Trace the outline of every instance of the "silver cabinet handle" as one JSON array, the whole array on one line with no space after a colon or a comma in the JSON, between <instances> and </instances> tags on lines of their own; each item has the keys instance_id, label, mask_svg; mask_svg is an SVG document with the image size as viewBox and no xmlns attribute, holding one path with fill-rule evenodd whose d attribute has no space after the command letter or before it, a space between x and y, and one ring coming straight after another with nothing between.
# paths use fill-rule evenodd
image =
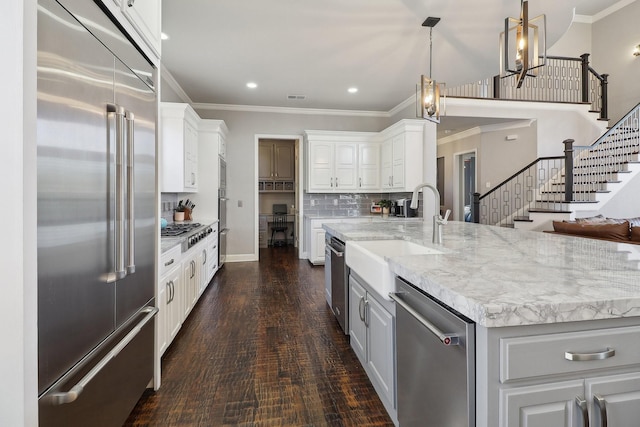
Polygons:
<instances>
[{"instance_id":1,"label":"silver cabinet handle","mask_svg":"<svg viewBox=\"0 0 640 427\"><path fill-rule=\"evenodd\" d=\"M338 183L338 177L336 177L335 180L335 187L337 188L339 186Z\"/></svg>"},{"instance_id":2,"label":"silver cabinet handle","mask_svg":"<svg viewBox=\"0 0 640 427\"><path fill-rule=\"evenodd\" d=\"M364 302L363 318L364 316L363 320L366 327L369 327L369 316L368 318L369 309L368 311L369 302L370 301L366 300Z\"/></svg>"},{"instance_id":3,"label":"silver cabinet handle","mask_svg":"<svg viewBox=\"0 0 640 427\"><path fill-rule=\"evenodd\" d=\"M170 281L171 287L171 302L173 302L175 295L175 285L173 281Z\"/></svg>"},{"instance_id":4,"label":"silver cabinet handle","mask_svg":"<svg viewBox=\"0 0 640 427\"><path fill-rule=\"evenodd\" d=\"M360 319L363 323L365 321L363 311L364 297L361 297L359 303L359 304L358 310Z\"/></svg>"},{"instance_id":5,"label":"silver cabinet handle","mask_svg":"<svg viewBox=\"0 0 640 427\"><path fill-rule=\"evenodd\" d=\"M125 118L125 110L120 106L116 104L107 104L107 114L111 113L115 115L115 134L116 138L115 145L115 241L115 257L114 274L110 281L120 280L126 276L125 261L125 227L124 223L125 219L125 183L126 179L125 172L125 154L124 150L125 130L124 122Z\"/></svg>"},{"instance_id":6,"label":"silver cabinet handle","mask_svg":"<svg viewBox=\"0 0 640 427\"><path fill-rule=\"evenodd\" d=\"M67 392L61 392L53 393L46 397L47 402L55 406L73 402L78 398L85 388L101 370L125 348L138 334L141 330L157 313L159 309L149 306L142 309L140 313L146 313L145 317L101 360L77 383Z\"/></svg>"},{"instance_id":7,"label":"silver cabinet handle","mask_svg":"<svg viewBox=\"0 0 640 427\"><path fill-rule=\"evenodd\" d=\"M589 419L587 401L580 396L576 396L575 401L576 405L578 406L580 410L582 415L583 427L589 427Z\"/></svg>"},{"instance_id":8,"label":"silver cabinet handle","mask_svg":"<svg viewBox=\"0 0 640 427\"><path fill-rule=\"evenodd\" d=\"M423 317L416 311L400 298L399 293L389 293L389 297L404 309L426 328L436 336L444 344L448 346L460 345L459 335L455 334L446 334L439 329L432 323Z\"/></svg>"},{"instance_id":9,"label":"silver cabinet handle","mask_svg":"<svg viewBox=\"0 0 640 427\"><path fill-rule=\"evenodd\" d=\"M596 394L595 393L593 397L594 401L594 405L598 408L600 415L600 426L603 427L607 427L608 424L607 419L607 415L606 400L601 396Z\"/></svg>"},{"instance_id":10,"label":"silver cabinet handle","mask_svg":"<svg viewBox=\"0 0 640 427\"><path fill-rule=\"evenodd\" d=\"M359 187L362 187L362 177L359 177Z\"/></svg>"},{"instance_id":11,"label":"silver cabinet handle","mask_svg":"<svg viewBox=\"0 0 640 427\"><path fill-rule=\"evenodd\" d=\"M135 192L135 171L134 167L135 145L135 127L134 129L135 119L134 114L129 111L125 111L125 121L127 125L126 179L127 195L127 216L128 238L128 253L126 270L127 274L131 274L135 273L135 208L134 204Z\"/></svg>"},{"instance_id":12,"label":"silver cabinet handle","mask_svg":"<svg viewBox=\"0 0 640 427\"><path fill-rule=\"evenodd\" d=\"M171 303L173 300L173 281L169 281L166 285L167 289L168 289L169 295L167 299L167 304Z\"/></svg>"},{"instance_id":13,"label":"silver cabinet handle","mask_svg":"<svg viewBox=\"0 0 640 427\"><path fill-rule=\"evenodd\" d=\"M334 247L328 246L327 246L330 250L332 252L338 257L342 257L344 256L344 252L340 252L333 248Z\"/></svg>"},{"instance_id":14,"label":"silver cabinet handle","mask_svg":"<svg viewBox=\"0 0 640 427\"><path fill-rule=\"evenodd\" d=\"M175 260L173 259L172 259L169 261L164 263L164 266L168 266L173 264Z\"/></svg>"},{"instance_id":15,"label":"silver cabinet handle","mask_svg":"<svg viewBox=\"0 0 640 427\"><path fill-rule=\"evenodd\" d=\"M608 348L605 350L600 352L588 353L583 353L565 352L565 359L571 361L583 361L604 360L615 356L615 349Z\"/></svg>"},{"instance_id":16,"label":"silver cabinet handle","mask_svg":"<svg viewBox=\"0 0 640 427\"><path fill-rule=\"evenodd\" d=\"M331 177L330 180L330 186L333 187L333 177Z\"/></svg>"},{"instance_id":17,"label":"silver cabinet handle","mask_svg":"<svg viewBox=\"0 0 640 427\"><path fill-rule=\"evenodd\" d=\"M201 264L205 265L207 261L207 253L206 249L203 249L203 263Z\"/></svg>"}]
</instances>

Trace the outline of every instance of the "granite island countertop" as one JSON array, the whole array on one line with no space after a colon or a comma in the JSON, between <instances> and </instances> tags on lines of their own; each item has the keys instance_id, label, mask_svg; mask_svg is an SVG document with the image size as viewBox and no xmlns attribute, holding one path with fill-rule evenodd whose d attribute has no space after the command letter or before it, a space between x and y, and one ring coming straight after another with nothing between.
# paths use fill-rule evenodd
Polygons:
<instances>
[{"instance_id":1,"label":"granite island countertop","mask_svg":"<svg viewBox=\"0 0 640 427\"><path fill-rule=\"evenodd\" d=\"M403 239L441 250L443 254L388 257L389 267L396 274L486 328L640 316L640 254L638 246L576 237L562 236L461 222L449 222L443 229L443 246L432 245L432 222L400 221L353 224L345 223L327 224L323 227L331 234L343 240L370 240Z\"/></svg>"}]
</instances>

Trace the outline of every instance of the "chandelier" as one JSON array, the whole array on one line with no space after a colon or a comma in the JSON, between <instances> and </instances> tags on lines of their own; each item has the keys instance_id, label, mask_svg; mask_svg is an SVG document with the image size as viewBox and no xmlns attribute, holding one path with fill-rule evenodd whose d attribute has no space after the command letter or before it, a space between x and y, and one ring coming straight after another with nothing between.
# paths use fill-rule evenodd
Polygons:
<instances>
[{"instance_id":1,"label":"chandelier","mask_svg":"<svg viewBox=\"0 0 640 427\"><path fill-rule=\"evenodd\" d=\"M416 113L417 117L423 118L429 120L439 123L441 111L441 104L445 96L444 92L445 84L443 83L438 84L431 76L432 68L432 36L433 28L440 20L440 18L434 17L429 17L423 22L422 26L430 28L429 43L429 76L421 75L420 83L417 85L416 94L417 92ZM444 107L442 111L444 114Z\"/></svg>"},{"instance_id":2,"label":"chandelier","mask_svg":"<svg viewBox=\"0 0 640 427\"><path fill-rule=\"evenodd\" d=\"M500 35L500 63L501 77L517 76L517 88L521 87L526 76L535 77L539 67L544 66L546 61L546 18L543 14L529 20L528 7L528 1L521 0L521 10L519 18L509 17L505 19L505 29Z\"/></svg>"}]
</instances>

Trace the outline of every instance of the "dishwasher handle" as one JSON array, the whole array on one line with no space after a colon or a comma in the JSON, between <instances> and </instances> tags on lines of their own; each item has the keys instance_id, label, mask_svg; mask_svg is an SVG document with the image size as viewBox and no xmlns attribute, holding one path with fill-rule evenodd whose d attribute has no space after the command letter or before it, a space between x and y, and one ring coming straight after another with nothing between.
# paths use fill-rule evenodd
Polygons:
<instances>
[{"instance_id":1,"label":"dishwasher handle","mask_svg":"<svg viewBox=\"0 0 640 427\"><path fill-rule=\"evenodd\" d=\"M329 245L327 247L329 248L331 252L332 252L338 257L342 257L344 256L344 252L340 252L335 249L335 248Z\"/></svg>"},{"instance_id":2,"label":"dishwasher handle","mask_svg":"<svg viewBox=\"0 0 640 427\"><path fill-rule=\"evenodd\" d=\"M460 344L460 342L458 334L446 334L439 329L432 323L426 319L399 297L399 293L389 293L389 297L408 312L411 315L426 328L436 336L445 346L456 346Z\"/></svg>"}]
</instances>

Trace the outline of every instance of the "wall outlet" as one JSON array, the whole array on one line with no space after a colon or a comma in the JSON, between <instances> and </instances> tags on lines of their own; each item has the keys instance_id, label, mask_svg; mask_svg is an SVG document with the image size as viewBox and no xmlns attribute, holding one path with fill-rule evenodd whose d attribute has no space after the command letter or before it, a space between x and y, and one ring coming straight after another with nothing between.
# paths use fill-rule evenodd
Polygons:
<instances>
[{"instance_id":1,"label":"wall outlet","mask_svg":"<svg viewBox=\"0 0 640 427\"><path fill-rule=\"evenodd\" d=\"M338 205L338 199L334 199L333 201L333 205L336 206Z\"/></svg>"},{"instance_id":2,"label":"wall outlet","mask_svg":"<svg viewBox=\"0 0 640 427\"><path fill-rule=\"evenodd\" d=\"M490 182L486 182L485 186L486 188L490 188L491 186Z\"/></svg>"}]
</instances>

